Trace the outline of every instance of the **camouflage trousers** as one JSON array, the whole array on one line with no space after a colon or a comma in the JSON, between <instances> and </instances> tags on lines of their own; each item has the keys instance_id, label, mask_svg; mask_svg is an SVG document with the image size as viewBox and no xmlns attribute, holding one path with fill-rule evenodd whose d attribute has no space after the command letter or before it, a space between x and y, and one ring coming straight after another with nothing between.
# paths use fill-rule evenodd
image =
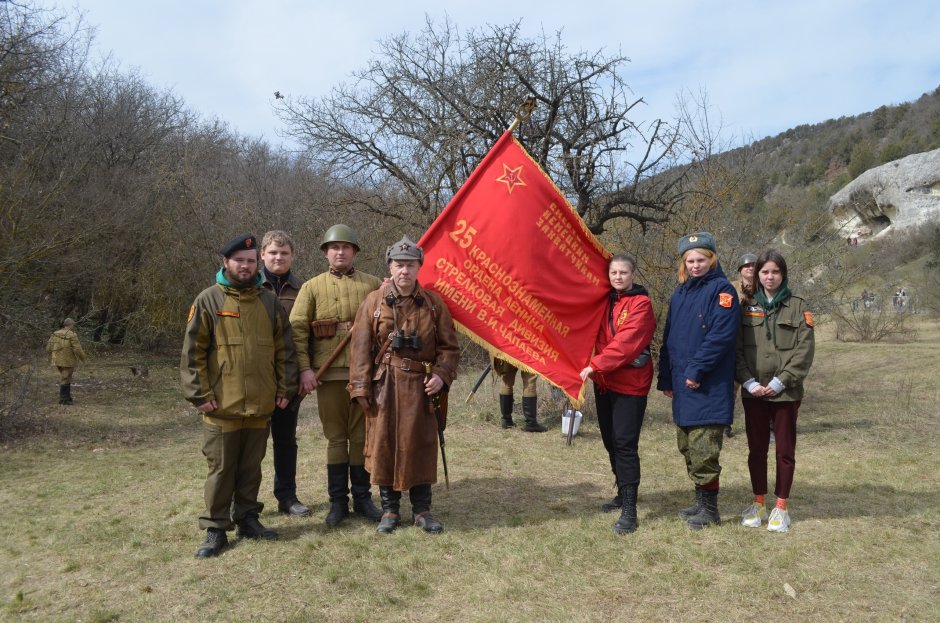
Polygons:
<instances>
[{"instance_id":1,"label":"camouflage trousers","mask_svg":"<svg viewBox=\"0 0 940 623\"><path fill-rule=\"evenodd\" d=\"M704 486L716 481L719 477L721 470L719 458L722 447L725 425L707 425L690 427L677 427L677 441L678 449L685 459L688 474L693 483L697 486Z\"/></svg>"}]
</instances>

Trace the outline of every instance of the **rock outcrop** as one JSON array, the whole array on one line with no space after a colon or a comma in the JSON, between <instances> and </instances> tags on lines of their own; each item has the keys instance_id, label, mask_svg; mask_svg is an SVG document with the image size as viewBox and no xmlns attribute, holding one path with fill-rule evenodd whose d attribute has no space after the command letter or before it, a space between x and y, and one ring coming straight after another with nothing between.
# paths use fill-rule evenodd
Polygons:
<instances>
[{"instance_id":1,"label":"rock outcrop","mask_svg":"<svg viewBox=\"0 0 940 623\"><path fill-rule=\"evenodd\" d=\"M837 227L848 237L875 236L890 229L904 229L915 226L930 220L940 220L940 149L911 155L866 171L830 198L829 210Z\"/></svg>"}]
</instances>

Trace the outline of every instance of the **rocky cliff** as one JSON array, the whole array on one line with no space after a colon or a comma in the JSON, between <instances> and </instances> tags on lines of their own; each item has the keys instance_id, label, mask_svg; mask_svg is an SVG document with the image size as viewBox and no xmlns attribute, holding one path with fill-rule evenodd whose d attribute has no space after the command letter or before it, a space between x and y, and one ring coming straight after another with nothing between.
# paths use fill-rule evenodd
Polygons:
<instances>
[{"instance_id":1,"label":"rocky cliff","mask_svg":"<svg viewBox=\"0 0 940 623\"><path fill-rule=\"evenodd\" d=\"M940 149L911 155L866 171L830 198L829 209L836 224L846 237L862 237L875 236L889 229L904 229L931 220L940 220Z\"/></svg>"}]
</instances>

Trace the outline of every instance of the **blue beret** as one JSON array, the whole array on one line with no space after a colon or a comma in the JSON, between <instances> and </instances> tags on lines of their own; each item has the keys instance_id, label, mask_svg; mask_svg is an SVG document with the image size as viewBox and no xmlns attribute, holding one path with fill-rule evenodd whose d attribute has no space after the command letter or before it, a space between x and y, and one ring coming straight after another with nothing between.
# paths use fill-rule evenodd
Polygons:
<instances>
[{"instance_id":1,"label":"blue beret","mask_svg":"<svg viewBox=\"0 0 940 623\"><path fill-rule=\"evenodd\" d=\"M248 234L244 234L232 240L220 249L220 254L226 258L228 258L236 252L246 250L257 250L257 239L252 235Z\"/></svg>"}]
</instances>

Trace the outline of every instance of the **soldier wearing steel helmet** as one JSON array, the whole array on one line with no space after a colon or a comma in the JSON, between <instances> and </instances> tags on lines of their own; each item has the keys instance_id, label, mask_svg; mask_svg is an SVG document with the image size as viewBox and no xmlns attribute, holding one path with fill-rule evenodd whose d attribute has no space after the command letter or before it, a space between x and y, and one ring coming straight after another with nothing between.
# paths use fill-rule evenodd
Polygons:
<instances>
[{"instance_id":1,"label":"soldier wearing steel helmet","mask_svg":"<svg viewBox=\"0 0 940 623\"><path fill-rule=\"evenodd\" d=\"M327 443L327 484L330 506L325 521L330 528L343 521L349 514L349 494L352 493L354 512L372 521L378 521L382 514L372 501L369 475L364 466L365 425L363 412L359 405L350 401L346 388L349 377L348 347L342 351L318 380L315 374L337 349L351 328L358 308L367 295L381 285L381 279L354 269L354 262L360 250L358 236L352 228L338 223L327 230L320 246L328 263L328 270L307 281L301 288L290 314L293 338L297 352L300 375L300 395L306 395L316 391L319 414Z\"/></svg>"}]
</instances>

